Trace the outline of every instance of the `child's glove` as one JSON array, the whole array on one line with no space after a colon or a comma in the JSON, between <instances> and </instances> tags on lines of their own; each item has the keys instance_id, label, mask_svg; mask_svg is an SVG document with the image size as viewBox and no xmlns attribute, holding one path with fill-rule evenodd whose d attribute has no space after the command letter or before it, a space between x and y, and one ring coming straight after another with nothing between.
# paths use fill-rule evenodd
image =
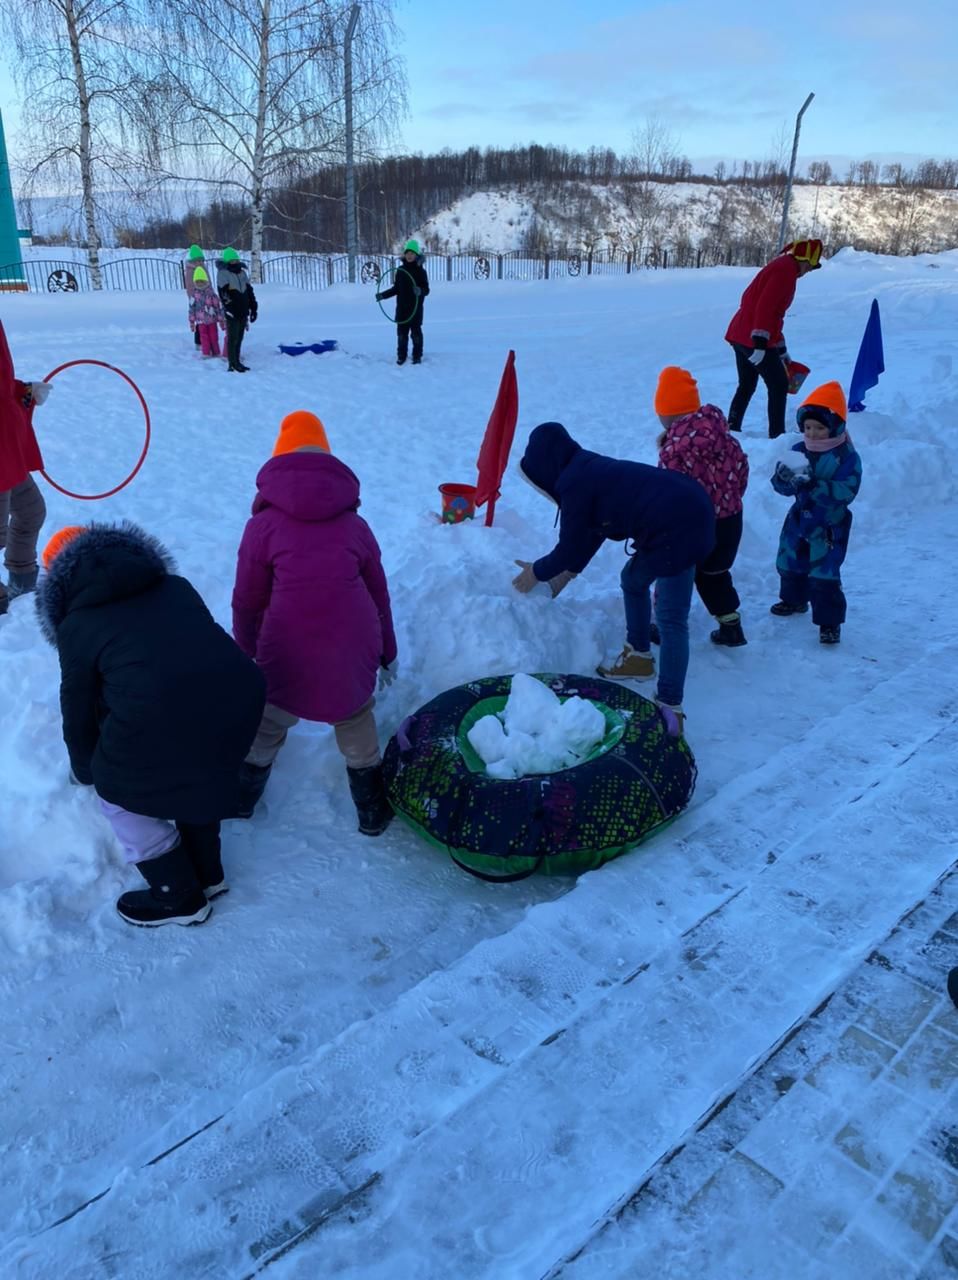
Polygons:
<instances>
[{"instance_id":1,"label":"child's glove","mask_svg":"<svg viewBox=\"0 0 958 1280\"><path fill-rule=\"evenodd\" d=\"M383 664L380 669L378 675L378 690L381 691L390 686L394 681L396 677L398 669L398 658L387 664Z\"/></svg>"},{"instance_id":2,"label":"child's glove","mask_svg":"<svg viewBox=\"0 0 958 1280\"><path fill-rule=\"evenodd\" d=\"M810 478L806 468L794 469L785 462L780 461L776 466L773 478L786 487L797 489L808 483Z\"/></svg>"},{"instance_id":3,"label":"child's glove","mask_svg":"<svg viewBox=\"0 0 958 1280\"><path fill-rule=\"evenodd\" d=\"M250 323L256 323L258 316L258 309L253 308L255 309L251 309L249 316Z\"/></svg>"},{"instance_id":4,"label":"child's glove","mask_svg":"<svg viewBox=\"0 0 958 1280\"><path fill-rule=\"evenodd\" d=\"M36 381L29 384L29 397L32 404L37 405L41 405L45 403L50 393L51 388L49 383L41 381Z\"/></svg>"},{"instance_id":5,"label":"child's glove","mask_svg":"<svg viewBox=\"0 0 958 1280\"><path fill-rule=\"evenodd\" d=\"M384 296L382 292L378 292L374 295L377 302L381 302Z\"/></svg>"}]
</instances>

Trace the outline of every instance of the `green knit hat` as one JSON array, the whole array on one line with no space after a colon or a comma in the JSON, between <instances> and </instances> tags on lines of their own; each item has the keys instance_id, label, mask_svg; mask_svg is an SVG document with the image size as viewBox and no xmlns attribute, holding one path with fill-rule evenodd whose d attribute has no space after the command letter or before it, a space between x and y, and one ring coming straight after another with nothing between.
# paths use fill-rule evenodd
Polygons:
<instances>
[{"instance_id":1,"label":"green knit hat","mask_svg":"<svg viewBox=\"0 0 958 1280\"><path fill-rule=\"evenodd\" d=\"M200 267L195 269L193 275L193 283L198 284L209 283L209 277L204 268Z\"/></svg>"},{"instance_id":2,"label":"green knit hat","mask_svg":"<svg viewBox=\"0 0 958 1280\"><path fill-rule=\"evenodd\" d=\"M239 256L235 248L228 247L223 250L222 259L224 262L237 261Z\"/></svg>"},{"instance_id":3,"label":"green knit hat","mask_svg":"<svg viewBox=\"0 0 958 1280\"><path fill-rule=\"evenodd\" d=\"M414 239L408 239L404 246L404 251L411 251L417 255L421 254L421 248L418 241Z\"/></svg>"},{"instance_id":4,"label":"green knit hat","mask_svg":"<svg viewBox=\"0 0 958 1280\"><path fill-rule=\"evenodd\" d=\"M203 260L204 254L200 246L196 244L192 244L189 249L188 254L188 259L192 261Z\"/></svg>"}]
</instances>

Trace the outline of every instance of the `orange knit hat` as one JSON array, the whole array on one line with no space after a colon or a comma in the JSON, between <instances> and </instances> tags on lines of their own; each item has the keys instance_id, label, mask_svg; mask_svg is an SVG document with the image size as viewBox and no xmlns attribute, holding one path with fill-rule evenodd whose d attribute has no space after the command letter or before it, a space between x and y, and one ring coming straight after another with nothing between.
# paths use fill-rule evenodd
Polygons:
<instances>
[{"instance_id":1,"label":"orange knit hat","mask_svg":"<svg viewBox=\"0 0 958 1280\"><path fill-rule=\"evenodd\" d=\"M305 446L317 447L328 453L330 449L325 429L320 419L310 411L298 410L289 414L282 420L279 433L272 453L273 457L292 452Z\"/></svg>"},{"instance_id":2,"label":"orange knit hat","mask_svg":"<svg viewBox=\"0 0 958 1280\"><path fill-rule=\"evenodd\" d=\"M801 408L809 406L827 409L846 423L848 416L847 401L841 385L836 381L830 381L820 386L811 392L802 403Z\"/></svg>"},{"instance_id":3,"label":"orange knit hat","mask_svg":"<svg viewBox=\"0 0 958 1280\"><path fill-rule=\"evenodd\" d=\"M87 526L66 526L52 536L44 549L42 557L45 569L49 569L54 559L78 536L87 531Z\"/></svg>"},{"instance_id":4,"label":"orange knit hat","mask_svg":"<svg viewBox=\"0 0 958 1280\"><path fill-rule=\"evenodd\" d=\"M654 400L654 409L659 416L672 416L692 413L702 407L696 381L688 371L675 366L668 366L660 373Z\"/></svg>"}]
</instances>

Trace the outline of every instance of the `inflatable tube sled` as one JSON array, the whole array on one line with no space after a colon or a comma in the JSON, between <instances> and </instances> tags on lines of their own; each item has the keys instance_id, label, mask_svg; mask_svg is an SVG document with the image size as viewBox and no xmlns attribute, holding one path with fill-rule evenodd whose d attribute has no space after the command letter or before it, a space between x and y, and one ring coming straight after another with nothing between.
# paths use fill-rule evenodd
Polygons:
<instances>
[{"instance_id":1,"label":"inflatable tube sled","mask_svg":"<svg viewBox=\"0 0 958 1280\"><path fill-rule=\"evenodd\" d=\"M304 343L286 344L279 344L279 349L282 353L293 356L297 356L309 352L320 354L337 349L338 344L336 340L323 340L309 344Z\"/></svg>"},{"instance_id":2,"label":"inflatable tube sled","mask_svg":"<svg viewBox=\"0 0 958 1280\"><path fill-rule=\"evenodd\" d=\"M429 842L446 850L459 866L480 878L497 881L518 880L534 873L571 874L598 867L643 841L681 813L690 801L696 778L696 764L686 741L671 735L657 705L622 685L595 676L538 674L561 699L577 695L595 702L606 718L606 735L586 759L560 772L503 780L492 779L465 736L477 719L503 709L511 689L511 675L482 679L445 691L404 721L385 749L384 764L389 797L395 812Z\"/></svg>"}]
</instances>

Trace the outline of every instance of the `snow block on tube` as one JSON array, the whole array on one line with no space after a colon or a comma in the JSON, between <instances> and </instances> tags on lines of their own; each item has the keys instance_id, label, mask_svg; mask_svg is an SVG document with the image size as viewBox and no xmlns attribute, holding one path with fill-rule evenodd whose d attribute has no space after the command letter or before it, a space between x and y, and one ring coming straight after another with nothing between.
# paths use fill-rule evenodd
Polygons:
<instances>
[{"instance_id":1,"label":"snow block on tube","mask_svg":"<svg viewBox=\"0 0 958 1280\"><path fill-rule=\"evenodd\" d=\"M395 812L428 841L446 850L458 865L481 878L500 881L517 880L534 873L572 874L597 867L647 839L686 809L694 789L697 768L687 742L670 734L658 705L621 685L592 676L550 673L537 675L562 699L577 696L593 701L601 710L608 726L603 740L583 762L562 771L503 781L490 777L466 737L478 718L501 710L510 694L512 675L481 679L443 692L405 720L387 746L384 761L389 798Z\"/></svg>"}]
</instances>

